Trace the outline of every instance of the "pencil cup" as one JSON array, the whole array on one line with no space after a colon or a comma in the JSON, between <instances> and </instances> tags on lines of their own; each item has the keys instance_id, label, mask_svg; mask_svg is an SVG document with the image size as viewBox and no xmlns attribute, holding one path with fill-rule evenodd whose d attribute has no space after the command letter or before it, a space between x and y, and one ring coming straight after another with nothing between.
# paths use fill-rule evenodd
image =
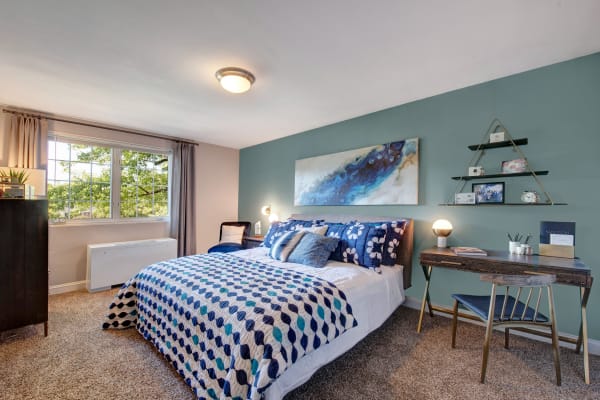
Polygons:
<instances>
[{"instance_id":1,"label":"pencil cup","mask_svg":"<svg viewBox=\"0 0 600 400\"><path fill-rule=\"evenodd\" d=\"M509 253L512 254L516 254L518 253L518 249L520 246L520 242L516 241L509 241Z\"/></svg>"}]
</instances>

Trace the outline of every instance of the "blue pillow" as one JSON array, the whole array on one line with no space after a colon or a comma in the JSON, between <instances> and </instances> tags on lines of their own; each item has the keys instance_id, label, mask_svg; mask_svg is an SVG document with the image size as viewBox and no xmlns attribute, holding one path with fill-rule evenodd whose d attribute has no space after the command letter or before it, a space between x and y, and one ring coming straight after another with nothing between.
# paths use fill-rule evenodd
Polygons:
<instances>
[{"instance_id":1,"label":"blue pillow","mask_svg":"<svg viewBox=\"0 0 600 400\"><path fill-rule=\"evenodd\" d=\"M328 224L329 228L327 234L328 237L340 238L340 240L336 249L331 256L332 259L343 262L356 264L381 272L380 268L386 231L374 225L356 222L345 224Z\"/></svg>"},{"instance_id":2,"label":"blue pillow","mask_svg":"<svg viewBox=\"0 0 600 400\"><path fill-rule=\"evenodd\" d=\"M273 222L270 226L268 231L264 238L263 243L264 246L270 248L277 238L279 237L289 230L287 221L282 222Z\"/></svg>"},{"instance_id":3,"label":"blue pillow","mask_svg":"<svg viewBox=\"0 0 600 400\"><path fill-rule=\"evenodd\" d=\"M288 258L288 262L298 263L320 268L326 265L331 253L335 250L339 239L331 237L327 237L310 232L305 232L300 241L292 251Z\"/></svg>"},{"instance_id":4,"label":"blue pillow","mask_svg":"<svg viewBox=\"0 0 600 400\"><path fill-rule=\"evenodd\" d=\"M270 227L269 230L265 236L263 243L264 246L270 248L276 240L286 232L295 230L299 230L304 227L309 227L322 226L324 220L306 220L288 219L287 221L279 222L273 222Z\"/></svg>"},{"instance_id":5,"label":"blue pillow","mask_svg":"<svg viewBox=\"0 0 600 400\"><path fill-rule=\"evenodd\" d=\"M402 240L406 226L408 222L407 220L390 220L392 221L378 222L369 222L363 223L386 230L385 243L383 244L381 265L392 266L396 265L397 250Z\"/></svg>"},{"instance_id":6,"label":"blue pillow","mask_svg":"<svg viewBox=\"0 0 600 400\"><path fill-rule=\"evenodd\" d=\"M287 222L288 226L287 224L289 230L300 230L301 228L312 227L323 226L323 224L324 220L306 220L288 219Z\"/></svg>"},{"instance_id":7,"label":"blue pillow","mask_svg":"<svg viewBox=\"0 0 600 400\"><path fill-rule=\"evenodd\" d=\"M282 235L277 238L271 247L269 252L269 256L274 259L286 262L290 254L294 249L305 233L304 231L288 231Z\"/></svg>"}]
</instances>

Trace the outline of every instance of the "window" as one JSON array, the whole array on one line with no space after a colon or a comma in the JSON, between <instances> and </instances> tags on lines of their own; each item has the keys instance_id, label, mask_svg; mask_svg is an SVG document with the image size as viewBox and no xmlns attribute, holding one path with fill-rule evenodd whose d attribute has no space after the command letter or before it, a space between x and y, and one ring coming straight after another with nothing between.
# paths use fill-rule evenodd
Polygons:
<instances>
[{"instance_id":1,"label":"window","mask_svg":"<svg viewBox=\"0 0 600 400\"><path fill-rule=\"evenodd\" d=\"M169 213L169 175L170 153L109 146L83 142L57 137L49 139L48 152L48 185L49 219L54 220L90 220L121 219L156 217L167 217Z\"/></svg>"}]
</instances>

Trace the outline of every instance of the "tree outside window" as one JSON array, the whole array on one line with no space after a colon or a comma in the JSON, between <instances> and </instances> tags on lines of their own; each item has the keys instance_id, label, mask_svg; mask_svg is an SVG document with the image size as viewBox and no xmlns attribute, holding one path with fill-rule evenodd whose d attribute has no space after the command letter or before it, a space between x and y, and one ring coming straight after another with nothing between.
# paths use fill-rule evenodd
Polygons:
<instances>
[{"instance_id":1,"label":"tree outside window","mask_svg":"<svg viewBox=\"0 0 600 400\"><path fill-rule=\"evenodd\" d=\"M54 138L49 141L48 186L49 218L53 220L61 219L70 220L83 220L158 217L168 217L169 171L169 154L130 149L125 149L82 143L75 143Z\"/></svg>"}]
</instances>

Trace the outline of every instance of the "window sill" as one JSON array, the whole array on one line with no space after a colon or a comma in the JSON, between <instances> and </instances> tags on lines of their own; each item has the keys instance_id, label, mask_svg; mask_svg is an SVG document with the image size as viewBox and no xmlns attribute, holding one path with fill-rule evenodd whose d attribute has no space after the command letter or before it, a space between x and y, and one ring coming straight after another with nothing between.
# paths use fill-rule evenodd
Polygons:
<instances>
[{"instance_id":1,"label":"window sill","mask_svg":"<svg viewBox=\"0 0 600 400\"><path fill-rule=\"evenodd\" d=\"M48 226L52 228L67 227L80 227L87 226L110 225L125 225L136 224L159 223L169 223L169 217L157 217L155 218L137 218L123 219L113 220L109 219L95 220L72 220L64 222L51 222L50 220Z\"/></svg>"}]
</instances>

